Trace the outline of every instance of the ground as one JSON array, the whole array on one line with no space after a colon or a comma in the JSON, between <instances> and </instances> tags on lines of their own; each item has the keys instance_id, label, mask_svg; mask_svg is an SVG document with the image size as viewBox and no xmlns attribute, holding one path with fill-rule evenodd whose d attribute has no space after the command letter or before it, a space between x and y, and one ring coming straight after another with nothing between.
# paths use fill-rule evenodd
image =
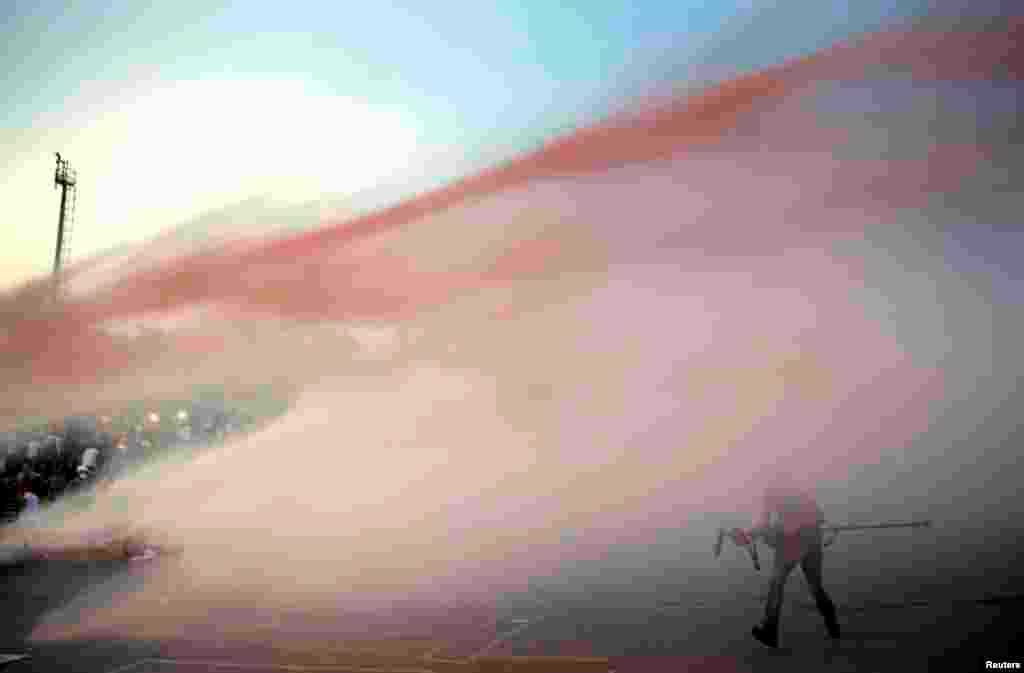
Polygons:
<instances>
[{"instance_id":1,"label":"ground","mask_svg":"<svg viewBox=\"0 0 1024 673\"><path fill-rule=\"evenodd\" d=\"M287 637L223 643L98 641L36 644L26 640L35 621L45 611L61 605L90 585L127 571L124 561L48 561L9 563L0 569L4 597L0 631L0 653L28 653L29 658L0 666L4 673L75 671L79 673L192 673L235 670L262 673L305 670L326 673L349 671L603 671L651 673L682 670L715 673L789 671L877 671L984 670L984 659L1007 660L1024 612L1024 602L1012 596L1000 600L857 606L841 607L846 636L840 643L828 643L823 629L798 580L793 582L785 615L783 647L770 651L749 638L749 628L759 613L756 578L749 585L755 592L718 594L709 586L704 593L665 583L657 587L611 588L598 586L571 591L536 590L535 594L503 597L491 616L470 615L461 623L482 625L453 632L451 626L425 627L423 634L445 636L446 641L426 639L382 642ZM268 623L254 614L253 623Z\"/></svg>"}]
</instances>

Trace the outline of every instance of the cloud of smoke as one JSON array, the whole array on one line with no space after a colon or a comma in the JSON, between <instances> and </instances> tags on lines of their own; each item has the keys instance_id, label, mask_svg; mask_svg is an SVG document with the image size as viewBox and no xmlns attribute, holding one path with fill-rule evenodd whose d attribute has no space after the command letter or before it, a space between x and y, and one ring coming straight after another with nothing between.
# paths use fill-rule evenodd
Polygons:
<instances>
[{"instance_id":1,"label":"cloud of smoke","mask_svg":"<svg viewBox=\"0 0 1024 673\"><path fill-rule=\"evenodd\" d=\"M186 464L122 480L85 511L57 519L50 525L68 536L122 524L142 528L187 550L183 558L151 567L140 592L97 597L72 619L58 614L38 629L37 637L58 638L105 633L139 636L176 635L181 624L250 605L309 610L382 606L399 599L492 594L623 541L637 541L701 512L745 508L766 478L779 473L813 484L837 480L924 432L947 384L940 365L918 353L854 298L865 283L865 265L841 250L960 189L992 161L991 151L962 119L953 143L935 135L895 157L845 157L862 139L899 131L830 123L827 106L836 84L874 82L896 72L911 93L947 79L1019 82L1020 21L980 34L962 32L882 34L723 83L697 96L652 102L502 166L370 214L285 239L232 241L166 258L119 271L116 265L79 272L101 274L61 306L46 305L44 285L23 288L2 300L2 412L6 418L107 407L180 391L194 383L230 380L242 386L275 381L295 396L287 417ZM131 326L159 322L157 335L134 336ZM562 543L565 529L579 531L574 545Z\"/></svg>"}]
</instances>

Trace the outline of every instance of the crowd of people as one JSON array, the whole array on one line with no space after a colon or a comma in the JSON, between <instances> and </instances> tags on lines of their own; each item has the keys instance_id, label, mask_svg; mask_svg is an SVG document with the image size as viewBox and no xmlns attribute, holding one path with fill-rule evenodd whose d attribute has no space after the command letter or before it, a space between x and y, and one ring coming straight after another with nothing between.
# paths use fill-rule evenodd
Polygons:
<instances>
[{"instance_id":1,"label":"crowd of people","mask_svg":"<svg viewBox=\"0 0 1024 673\"><path fill-rule=\"evenodd\" d=\"M0 500L2 507L0 513L6 522L17 518L22 512L38 509L42 503L55 500L70 489L74 489L82 485L98 472L109 453L103 446L84 446L72 439L56 434L25 438L16 436L8 438L4 452L0 459L2 470L0 474Z\"/></svg>"},{"instance_id":2,"label":"crowd of people","mask_svg":"<svg viewBox=\"0 0 1024 673\"><path fill-rule=\"evenodd\" d=\"M127 465L152 457L158 452L188 445L210 444L244 428L247 420L225 412L193 414L182 408L171 423L162 423L158 413L150 412L143 422L118 431L116 421L108 417L67 419L59 423L51 423L46 431L15 431L0 436L0 524L8 523L62 497L88 488L98 482L116 477Z\"/></svg>"}]
</instances>

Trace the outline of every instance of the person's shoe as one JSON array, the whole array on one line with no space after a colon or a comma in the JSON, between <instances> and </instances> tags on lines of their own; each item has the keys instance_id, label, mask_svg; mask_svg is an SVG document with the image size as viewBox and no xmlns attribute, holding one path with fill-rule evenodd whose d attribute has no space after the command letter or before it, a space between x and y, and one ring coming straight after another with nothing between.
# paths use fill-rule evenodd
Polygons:
<instances>
[{"instance_id":1,"label":"person's shoe","mask_svg":"<svg viewBox=\"0 0 1024 673\"><path fill-rule=\"evenodd\" d=\"M819 608L825 622L826 628L831 639L840 639L840 627L837 618L835 606L830 602L828 603L820 604Z\"/></svg>"},{"instance_id":2,"label":"person's shoe","mask_svg":"<svg viewBox=\"0 0 1024 673\"><path fill-rule=\"evenodd\" d=\"M763 644L773 648L778 648L778 628L769 626L764 624L760 624L753 627L751 632L754 638Z\"/></svg>"},{"instance_id":3,"label":"person's shoe","mask_svg":"<svg viewBox=\"0 0 1024 673\"><path fill-rule=\"evenodd\" d=\"M831 639L839 639L841 635L840 627L835 614L826 615L825 620L826 628Z\"/></svg>"}]
</instances>

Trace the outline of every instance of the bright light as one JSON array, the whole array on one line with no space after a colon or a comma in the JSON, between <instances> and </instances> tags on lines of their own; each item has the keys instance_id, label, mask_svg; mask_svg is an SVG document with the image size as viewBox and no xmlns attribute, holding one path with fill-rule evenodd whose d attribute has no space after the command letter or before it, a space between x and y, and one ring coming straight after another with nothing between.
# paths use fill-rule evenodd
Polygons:
<instances>
[{"instance_id":1,"label":"bright light","mask_svg":"<svg viewBox=\"0 0 1024 673\"><path fill-rule=\"evenodd\" d=\"M38 176L53 175L53 148L58 146L88 183L76 210L76 221L90 230L77 244L72 257L81 258L123 243L146 240L167 227L181 225L204 213L262 195L282 204L315 202L325 195L353 194L400 178L412 167L421 129L419 120L399 108L331 93L301 81L261 80L216 80L178 81L145 77L100 88L87 86L41 121L41 126L9 136L14 145L2 158L14 161L0 185L0 201L11 221L35 221L51 217L54 186ZM46 271L46 252L52 245L50 228L43 226L14 239L15 246L0 256L0 288Z\"/></svg>"},{"instance_id":2,"label":"bright light","mask_svg":"<svg viewBox=\"0 0 1024 673\"><path fill-rule=\"evenodd\" d=\"M152 411L149 415L148 413L148 419L150 423L159 423L160 419L160 417L157 413L153 412Z\"/></svg>"},{"instance_id":3,"label":"bright light","mask_svg":"<svg viewBox=\"0 0 1024 673\"><path fill-rule=\"evenodd\" d=\"M106 132L110 166L95 169L95 191L120 195L96 204L93 219L126 231L141 220L161 227L177 224L201 213L260 193L286 203L302 203L320 198L324 193L353 193L373 186L406 167L416 144L416 131L397 113L338 96L316 94L297 81L245 81L169 81L121 107L116 125ZM139 170L140 161L145 162L145 170Z\"/></svg>"},{"instance_id":4,"label":"bright light","mask_svg":"<svg viewBox=\"0 0 1024 673\"><path fill-rule=\"evenodd\" d=\"M188 414L185 410L181 410L177 412L177 417L178 421L183 422L187 421L188 419Z\"/></svg>"}]
</instances>

